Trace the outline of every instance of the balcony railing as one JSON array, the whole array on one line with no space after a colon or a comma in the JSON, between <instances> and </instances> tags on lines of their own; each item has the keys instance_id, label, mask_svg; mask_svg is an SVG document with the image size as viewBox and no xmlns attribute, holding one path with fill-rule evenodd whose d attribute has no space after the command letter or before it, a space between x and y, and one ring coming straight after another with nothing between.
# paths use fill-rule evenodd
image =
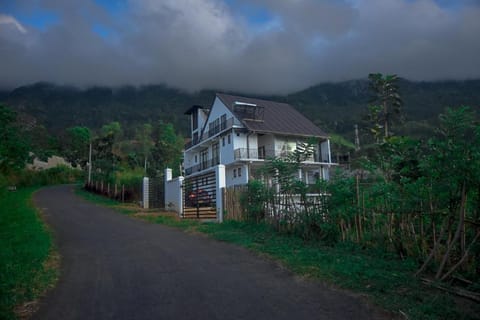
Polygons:
<instances>
[{"instance_id":1,"label":"balcony railing","mask_svg":"<svg viewBox=\"0 0 480 320\"><path fill-rule=\"evenodd\" d=\"M260 160L274 158L286 158L292 152L270 149L271 150L266 150L262 148L256 149L239 148L234 150L234 159L237 160L245 159L252 160ZM306 159L306 161L318 162L322 162L329 163L328 159L321 160L316 153Z\"/></svg>"},{"instance_id":2,"label":"balcony railing","mask_svg":"<svg viewBox=\"0 0 480 320\"><path fill-rule=\"evenodd\" d=\"M234 118L233 117L224 121L219 123L218 125L210 127L209 130L204 132L201 137L196 138L198 139L193 139L185 145L185 150L187 150L192 147L207 139L216 135L233 127L234 122Z\"/></svg>"},{"instance_id":3,"label":"balcony railing","mask_svg":"<svg viewBox=\"0 0 480 320\"><path fill-rule=\"evenodd\" d=\"M200 163L196 165L185 169L185 175L190 175L194 173L199 172L204 170L215 166L221 163L219 157L215 157L215 158L204 160L206 161L201 161Z\"/></svg>"}]
</instances>

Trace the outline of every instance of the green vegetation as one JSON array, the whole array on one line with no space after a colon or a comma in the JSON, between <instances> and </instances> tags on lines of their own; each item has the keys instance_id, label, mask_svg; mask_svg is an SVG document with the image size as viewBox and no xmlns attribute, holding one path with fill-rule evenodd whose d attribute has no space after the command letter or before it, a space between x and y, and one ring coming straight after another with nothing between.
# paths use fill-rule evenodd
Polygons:
<instances>
[{"instance_id":1,"label":"green vegetation","mask_svg":"<svg viewBox=\"0 0 480 320\"><path fill-rule=\"evenodd\" d=\"M118 88L96 87L81 89L44 83L37 83L0 94L3 103L17 110L22 110L45 126L49 132L61 137L66 127L85 126L95 131L100 129L105 124L116 121L122 124L124 134L132 137L136 129L146 123L154 124L152 120L173 124L179 134L187 135L190 131L188 118L182 114L193 104L199 104L207 107L211 105L215 91L205 90L194 93L189 93L160 85L153 85L138 87L127 86ZM365 113L365 106L370 103L371 95L369 89L369 83L366 79L334 83L326 83L284 96L269 96L263 98L289 103L306 115L327 132L341 134L353 141L353 125L358 124L361 131L369 126L359 120ZM400 78L398 84L404 104L403 109L406 119L405 125L391 129L398 134L416 134L432 133L437 115L449 106L462 105L469 105L477 109L480 105L480 80L465 81L411 82Z\"/></svg>"},{"instance_id":2,"label":"green vegetation","mask_svg":"<svg viewBox=\"0 0 480 320\"><path fill-rule=\"evenodd\" d=\"M475 319L475 312L480 311L475 304L456 305L454 297L444 292L435 290L422 285L421 281L413 276L417 266L416 261L409 259L401 260L396 255L361 247L353 243L347 243L333 247L326 245L320 241L306 241L296 236L279 233L269 224L244 221L227 221L221 224L211 223L203 223L193 220L181 220L172 214L151 212L143 214L136 214L135 217L151 222L178 228L193 233L200 232L218 240L233 243L247 248L259 254L265 255L279 261L295 273L306 277L323 281L331 285L367 295L380 306L397 314L404 313L411 319ZM124 211L124 207L117 202L79 190L80 195L93 202L114 208L133 216L137 210Z\"/></svg>"},{"instance_id":3,"label":"green vegetation","mask_svg":"<svg viewBox=\"0 0 480 320\"><path fill-rule=\"evenodd\" d=\"M46 289L52 287L58 276L57 266L58 260L52 247L51 237L40 218L38 212L31 203L31 197L36 188L28 188L13 192L0 191L0 315L1 319L15 319L14 308L20 306L24 303L38 299Z\"/></svg>"}]
</instances>

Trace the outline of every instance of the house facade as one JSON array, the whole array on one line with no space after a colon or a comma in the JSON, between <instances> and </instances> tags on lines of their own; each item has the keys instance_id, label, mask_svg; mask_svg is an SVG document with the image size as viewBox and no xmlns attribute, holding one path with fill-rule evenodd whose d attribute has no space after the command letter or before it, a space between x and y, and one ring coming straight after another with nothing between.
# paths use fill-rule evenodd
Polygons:
<instances>
[{"instance_id":1,"label":"house facade","mask_svg":"<svg viewBox=\"0 0 480 320\"><path fill-rule=\"evenodd\" d=\"M301 163L301 168L298 173L298 178L309 184L313 184L318 179L329 179L329 169L333 164L331 160L330 145L328 135L288 104L270 101L217 93L213 103L211 107L194 106L184 113L190 116L191 128L191 140L185 145L184 160L185 178L203 174L214 169L216 165L221 164L225 165L226 187L247 184L250 178L259 178L259 168L272 158L284 157L298 148L301 144L314 139L313 154Z\"/></svg>"}]
</instances>

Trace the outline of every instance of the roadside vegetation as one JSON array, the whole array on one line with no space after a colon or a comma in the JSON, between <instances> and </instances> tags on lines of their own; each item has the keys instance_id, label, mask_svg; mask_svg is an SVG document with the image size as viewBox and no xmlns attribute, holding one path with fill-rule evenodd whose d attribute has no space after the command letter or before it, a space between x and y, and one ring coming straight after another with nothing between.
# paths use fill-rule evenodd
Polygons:
<instances>
[{"instance_id":1,"label":"roadside vegetation","mask_svg":"<svg viewBox=\"0 0 480 320\"><path fill-rule=\"evenodd\" d=\"M241 221L228 220L221 224L179 219L175 214L150 210L144 212L134 205L126 206L122 203L89 193L78 188L77 194L92 202L110 207L130 216L147 221L177 228L189 233L204 234L215 239L242 246L258 254L278 261L295 273L304 277L324 282L335 288L351 290L391 312L393 316L406 319L478 319L479 306L473 302L466 300L459 303L454 295L426 286L414 275L418 263L413 259L401 259L394 254L379 250L365 248L353 243L344 243L332 246L318 240L307 240L290 233L280 233L269 223L249 220Z\"/></svg>"},{"instance_id":2,"label":"roadside vegetation","mask_svg":"<svg viewBox=\"0 0 480 320\"><path fill-rule=\"evenodd\" d=\"M58 275L58 258L53 246L50 232L46 228L39 214L38 210L34 208L31 201L32 195L38 188L32 187L21 189L15 192L0 191L0 313L0 319L14 319L28 314L35 310L35 302L46 290L54 285Z\"/></svg>"}]
</instances>

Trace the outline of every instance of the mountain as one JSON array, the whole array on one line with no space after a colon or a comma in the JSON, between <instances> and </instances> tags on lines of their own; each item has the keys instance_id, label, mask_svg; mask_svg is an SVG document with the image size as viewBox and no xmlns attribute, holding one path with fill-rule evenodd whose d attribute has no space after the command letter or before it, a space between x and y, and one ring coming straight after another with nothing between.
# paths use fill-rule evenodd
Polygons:
<instances>
[{"instance_id":1,"label":"mountain","mask_svg":"<svg viewBox=\"0 0 480 320\"><path fill-rule=\"evenodd\" d=\"M180 132L187 135L189 128L188 118L182 113L194 104L209 106L213 102L215 91L207 90L194 93L190 93L160 85L151 85L138 87L128 86L116 88L94 87L83 89L46 83L37 83L32 85L23 86L10 91L0 91L0 102L20 112L35 117L38 123L44 124L51 132L58 133L69 127L81 125L96 129L111 121L119 121L127 130L137 124L159 121L172 122ZM261 98L287 102L327 131L339 133L351 138L354 124L361 124L371 97L369 92L367 80L353 80L344 82L320 84L301 91L284 96L254 96ZM406 131L425 135L429 133L438 115L447 107L468 105L476 110L480 110L480 80L429 82L413 82L402 79L399 85L404 104L403 108L406 121L397 131L402 132ZM238 95L252 95L231 92Z\"/></svg>"}]
</instances>

